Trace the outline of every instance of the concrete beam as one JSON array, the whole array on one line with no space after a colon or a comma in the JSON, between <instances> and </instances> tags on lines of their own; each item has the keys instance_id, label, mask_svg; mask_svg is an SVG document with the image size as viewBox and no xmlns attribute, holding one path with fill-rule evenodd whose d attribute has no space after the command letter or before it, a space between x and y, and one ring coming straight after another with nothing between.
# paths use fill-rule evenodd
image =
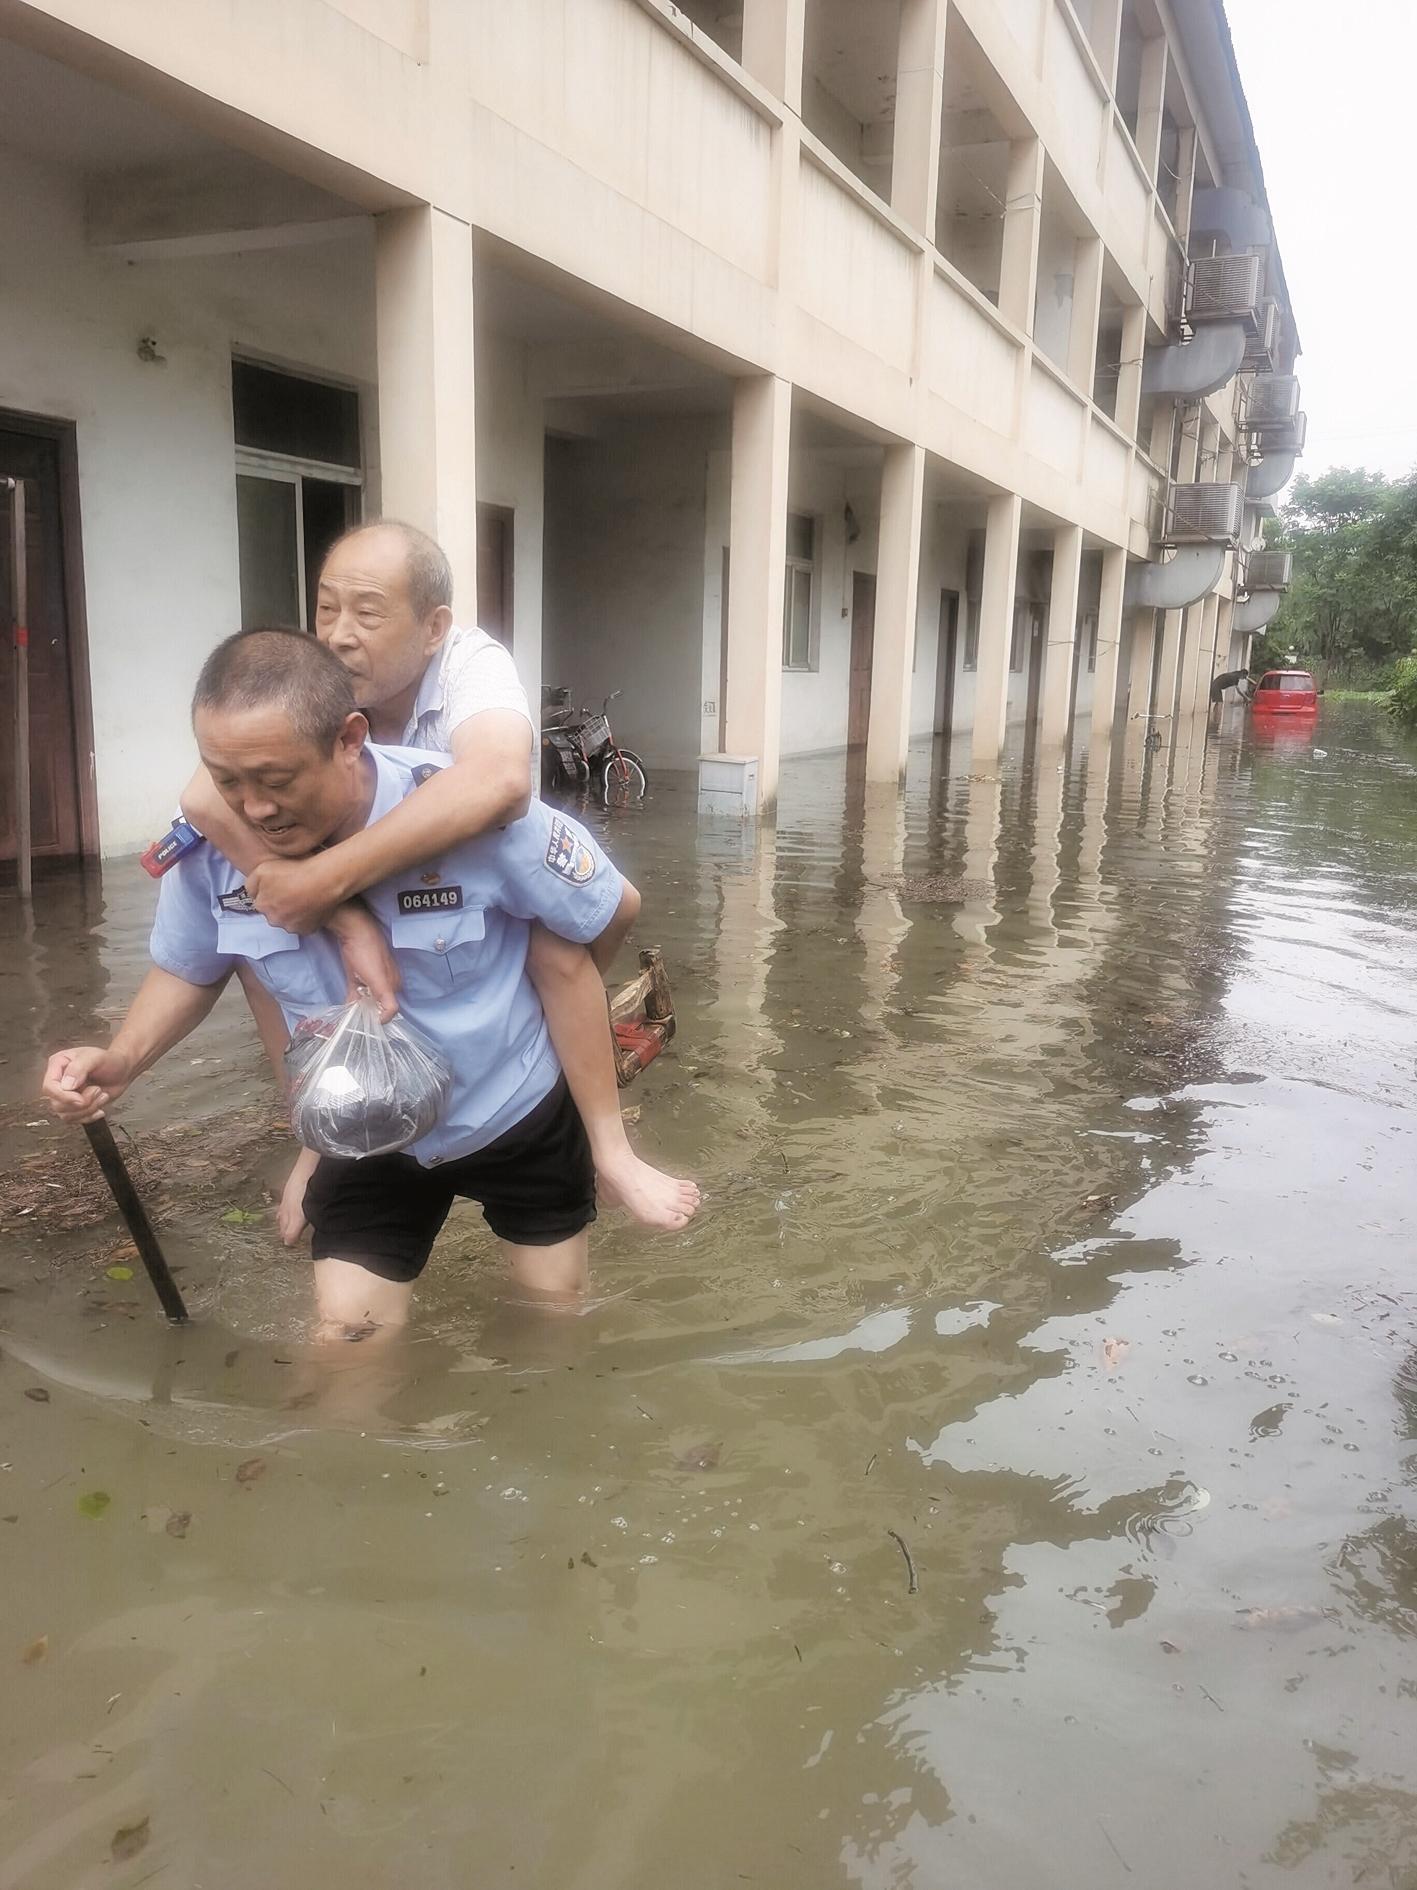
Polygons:
<instances>
[{"instance_id":1,"label":"concrete beam","mask_svg":"<svg viewBox=\"0 0 1417 1890\"><path fill-rule=\"evenodd\" d=\"M218 157L92 176L85 194L86 233L89 246L134 258L227 253L287 247L346 235L368 220L360 209L335 195L237 152Z\"/></svg>"}]
</instances>

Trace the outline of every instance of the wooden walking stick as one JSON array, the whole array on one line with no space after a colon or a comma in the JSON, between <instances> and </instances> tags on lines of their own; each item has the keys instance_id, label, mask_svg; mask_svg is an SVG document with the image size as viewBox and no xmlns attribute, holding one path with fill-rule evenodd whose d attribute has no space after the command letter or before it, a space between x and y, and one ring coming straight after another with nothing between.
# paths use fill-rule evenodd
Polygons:
<instances>
[{"instance_id":1,"label":"wooden walking stick","mask_svg":"<svg viewBox=\"0 0 1417 1890\"><path fill-rule=\"evenodd\" d=\"M187 1309L164 1256L144 1207L137 1193L107 1121L101 1118L82 1125L166 1316L172 1323L182 1323L188 1320Z\"/></svg>"},{"instance_id":2,"label":"wooden walking stick","mask_svg":"<svg viewBox=\"0 0 1417 1890\"><path fill-rule=\"evenodd\" d=\"M32 891L29 697L28 676L26 485L23 479L8 477L1 481L9 490L11 499L10 540L10 597L14 660L14 716L13 741L17 872L19 893L23 901L31 900Z\"/></svg>"}]
</instances>

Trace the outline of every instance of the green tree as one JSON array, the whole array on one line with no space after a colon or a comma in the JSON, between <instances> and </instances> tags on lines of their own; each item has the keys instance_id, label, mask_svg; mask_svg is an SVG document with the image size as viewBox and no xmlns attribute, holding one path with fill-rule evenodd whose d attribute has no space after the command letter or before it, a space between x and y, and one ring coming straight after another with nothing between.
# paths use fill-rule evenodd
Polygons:
<instances>
[{"instance_id":1,"label":"green tree","mask_svg":"<svg viewBox=\"0 0 1417 1890\"><path fill-rule=\"evenodd\" d=\"M1293 552L1295 581L1269 631L1272 644L1294 646L1302 659L1329 667L1380 669L1414 648L1417 630L1417 474L1395 481L1363 469L1334 468L1312 479L1299 478L1280 514L1280 529L1266 540L1271 547Z\"/></svg>"}]
</instances>

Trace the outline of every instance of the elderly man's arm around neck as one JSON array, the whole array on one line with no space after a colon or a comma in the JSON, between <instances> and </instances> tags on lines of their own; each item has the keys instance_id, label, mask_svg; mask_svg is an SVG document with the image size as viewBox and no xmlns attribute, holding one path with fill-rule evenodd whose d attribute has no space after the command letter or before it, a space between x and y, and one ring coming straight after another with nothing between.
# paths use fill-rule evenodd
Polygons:
<instances>
[{"instance_id":1,"label":"elderly man's arm around neck","mask_svg":"<svg viewBox=\"0 0 1417 1890\"><path fill-rule=\"evenodd\" d=\"M247 874L247 888L256 906L271 924L290 931L305 933L327 923L331 911L376 883L429 860L465 841L523 816L529 803L532 731L526 717L510 710L488 710L461 723L452 734L453 766L436 773L379 820L318 855L300 862L268 861Z\"/></svg>"}]
</instances>

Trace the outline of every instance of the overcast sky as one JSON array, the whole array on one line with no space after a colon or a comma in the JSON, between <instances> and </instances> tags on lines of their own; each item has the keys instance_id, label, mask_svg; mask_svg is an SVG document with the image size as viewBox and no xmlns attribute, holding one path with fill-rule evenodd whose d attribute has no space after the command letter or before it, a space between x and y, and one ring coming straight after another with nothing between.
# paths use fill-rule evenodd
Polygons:
<instances>
[{"instance_id":1,"label":"overcast sky","mask_svg":"<svg viewBox=\"0 0 1417 1890\"><path fill-rule=\"evenodd\" d=\"M1413 215L1417 186L1417 0L1225 0L1266 177L1274 222L1304 351L1297 367L1309 426L1301 472L1312 475L1335 463L1404 474L1417 466L1417 350L1412 343L1417 310L1417 231Z\"/></svg>"}]
</instances>

